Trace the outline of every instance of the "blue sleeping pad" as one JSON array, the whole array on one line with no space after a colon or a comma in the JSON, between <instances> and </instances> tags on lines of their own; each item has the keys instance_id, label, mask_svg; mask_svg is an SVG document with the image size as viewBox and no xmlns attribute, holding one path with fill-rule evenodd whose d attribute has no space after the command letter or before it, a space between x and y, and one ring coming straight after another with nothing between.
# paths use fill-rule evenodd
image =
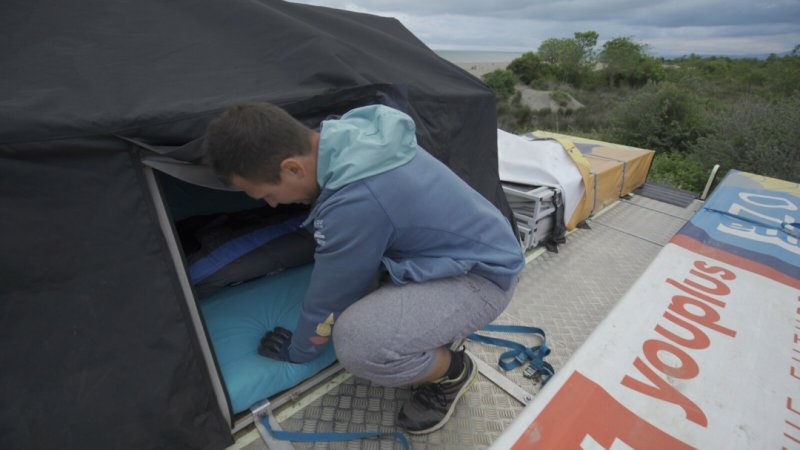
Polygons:
<instances>
[{"instance_id":1,"label":"blue sleeping pad","mask_svg":"<svg viewBox=\"0 0 800 450\"><path fill-rule=\"evenodd\" d=\"M245 411L255 403L298 384L324 369L337 359L332 344L314 360L301 364L296 364L272 360L259 355L257 349L262 336L277 325L293 330L300 313L300 307L309 283L313 265L304 265L270 276L221 290L202 301L200 305L230 399L234 413Z\"/></svg>"}]
</instances>

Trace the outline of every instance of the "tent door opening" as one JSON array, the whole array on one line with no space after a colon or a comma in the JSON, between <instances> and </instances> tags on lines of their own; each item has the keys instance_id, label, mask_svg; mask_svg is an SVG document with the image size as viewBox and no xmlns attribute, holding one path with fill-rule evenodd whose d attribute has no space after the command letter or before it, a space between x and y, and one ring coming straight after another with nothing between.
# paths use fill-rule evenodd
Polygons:
<instances>
[{"instance_id":1,"label":"tent door opening","mask_svg":"<svg viewBox=\"0 0 800 450\"><path fill-rule=\"evenodd\" d=\"M239 192L211 189L184 181L149 167L144 167L146 178L157 210L160 226L169 247L216 396L224 415L235 432L254 422L249 409L268 398L275 405L289 402L341 370L336 362L332 346L318 358L306 364L293 364L271 360L257 354L258 342L265 332L278 325L290 328L294 327L313 266L313 237L298 227L308 213L308 207L281 207L274 209ZM267 243L233 259L233 264L219 266L220 248L242 252L241 244L252 239ZM224 271L232 266L245 279L238 280L217 276L219 282L203 284L202 276L219 267ZM230 230L218 231L215 227L218 223L244 226L244 233L233 232L233 245L226 237ZM226 241L213 252L197 251L198 240L201 248L209 242ZM250 216L255 217L255 224L247 225ZM262 258L250 264L246 258ZM252 266L264 268L260 274Z\"/></svg>"}]
</instances>

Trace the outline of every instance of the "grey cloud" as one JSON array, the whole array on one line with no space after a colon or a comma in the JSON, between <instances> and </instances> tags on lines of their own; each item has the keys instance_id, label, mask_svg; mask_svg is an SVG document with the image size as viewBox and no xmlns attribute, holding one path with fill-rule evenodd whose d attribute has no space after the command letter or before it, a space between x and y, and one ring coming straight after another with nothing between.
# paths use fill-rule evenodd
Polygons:
<instances>
[{"instance_id":1,"label":"grey cloud","mask_svg":"<svg viewBox=\"0 0 800 450\"><path fill-rule=\"evenodd\" d=\"M565 0L557 1L533 0L501 0L497 1L475 0L449 1L414 0L320 0L302 2L320 4L347 9L355 9L380 13L404 13L420 16L447 14L457 14L463 16L514 18L525 18L533 20L570 21L587 21L610 20L642 25L676 26L699 25L731 25L761 23L800 23L800 0L773 0L758 2L747 0L669 0L665 1L617 0L598 1L594 0Z\"/></svg>"},{"instance_id":2,"label":"grey cloud","mask_svg":"<svg viewBox=\"0 0 800 450\"><path fill-rule=\"evenodd\" d=\"M681 2L668 2L662 5L657 5L631 17L628 22L648 26L674 27L697 26L721 26L792 24L796 26L800 23L800 2L786 2L756 3L736 1L732 2L718 2L694 2L690 5L685 5Z\"/></svg>"},{"instance_id":3,"label":"grey cloud","mask_svg":"<svg viewBox=\"0 0 800 450\"><path fill-rule=\"evenodd\" d=\"M395 17L430 46L451 45L513 48L523 50L535 50L544 39L570 37L577 31L595 30L600 34L600 43L615 37L629 37L649 45L653 54L676 54L689 52L710 53L721 52L726 54L783 52L791 49L800 42L800 0L769 0L759 3L748 0L612 0L600 2L595 0L501 0L497 1L475 0L450 1L411 0L302 0L302 2Z\"/></svg>"}]
</instances>

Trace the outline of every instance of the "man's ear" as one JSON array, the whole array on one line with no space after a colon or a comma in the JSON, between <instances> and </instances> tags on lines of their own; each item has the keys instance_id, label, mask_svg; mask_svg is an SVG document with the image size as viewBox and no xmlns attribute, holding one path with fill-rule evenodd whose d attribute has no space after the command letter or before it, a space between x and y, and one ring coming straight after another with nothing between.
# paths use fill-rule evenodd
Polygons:
<instances>
[{"instance_id":1,"label":"man's ear","mask_svg":"<svg viewBox=\"0 0 800 450\"><path fill-rule=\"evenodd\" d=\"M290 157L283 160L280 165L281 172L285 172L290 175L297 176L301 176L301 177L305 175L305 169L301 162L295 158Z\"/></svg>"}]
</instances>

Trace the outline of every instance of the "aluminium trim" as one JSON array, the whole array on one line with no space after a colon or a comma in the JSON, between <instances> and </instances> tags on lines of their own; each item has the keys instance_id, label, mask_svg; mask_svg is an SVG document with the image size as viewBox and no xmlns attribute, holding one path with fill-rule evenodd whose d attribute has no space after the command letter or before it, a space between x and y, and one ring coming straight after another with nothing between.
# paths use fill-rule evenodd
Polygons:
<instances>
[{"instance_id":1,"label":"aluminium trim","mask_svg":"<svg viewBox=\"0 0 800 450\"><path fill-rule=\"evenodd\" d=\"M330 366L292 388L277 395L270 399L266 399L254 405L250 410L251 414L247 414L236 420L233 429L234 433L239 431L254 423L254 416L266 414L269 409L277 409L291 402L299 400L302 396L344 370L344 369L338 361ZM330 386L329 389L331 389L336 386ZM326 389L324 385L321 389Z\"/></svg>"},{"instance_id":2,"label":"aluminium trim","mask_svg":"<svg viewBox=\"0 0 800 450\"><path fill-rule=\"evenodd\" d=\"M480 374L484 376L497 386L523 405L526 405L533 400L534 395L512 381L468 350L466 352L471 358L476 365Z\"/></svg>"},{"instance_id":3,"label":"aluminium trim","mask_svg":"<svg viewBox=\"0 0 800 450\"><path fill-rule=\"evenodd\" d=\"M159 225L168 247L191 318L201 348L203 359L210 377L215 396L221 411L228 424L232 423L228 402L223 384L217 369L207 336L197 307L192 288L183 265L181 254L170 223L163 200L160 195L158 186L152 168L144 166L143 168L149 191L156 209Z\"/></svg>"}]
</instances>

